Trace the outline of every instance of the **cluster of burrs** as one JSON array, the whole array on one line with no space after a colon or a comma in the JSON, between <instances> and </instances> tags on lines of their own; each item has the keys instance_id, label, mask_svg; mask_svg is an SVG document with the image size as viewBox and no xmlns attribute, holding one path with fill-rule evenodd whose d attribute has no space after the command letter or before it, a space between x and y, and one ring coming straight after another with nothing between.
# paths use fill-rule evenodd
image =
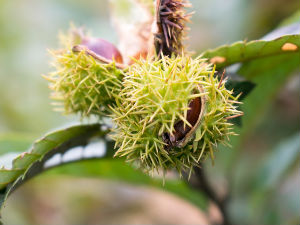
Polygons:
<instances>
[{"instance_id":1,"label":"cluster of burrs","mask_svg":"<svg viewBox=\"0 0 300 225\"><path fill-rule=\"evenodd\" d=\"M160 169L164 171L174 168L180 173L184 170L191 172L193 167L209 156L214 160L214 151L219 143L228 144L229 137L234 134L230 119L242 115L238 108L238 96L233 96L233 91L225 88L226 79L215 77L215 67L201 57L193 58L183 53L181 41L186 18L183 13L184 1L176 0L160 0L158 4L156 13L159 20L153 20L159 29L153 34L156 38L154 42L157 53L153 55L149 49L147 57L132 58L132 62L129 66L123 63L123 56L114 45L102 39L84 36L79 30L71 32L65 39L63 50L54 52L56 71L46 77L51 83L50 87L53 91L53 98L60 101L66 113L79 113L83 116L97 115L101 120L104 116L112 118L114 125L111 136L115 140L116 156L126 157L127 161L137 164L147 172L152 172Z\"/></svg>"}]
</instances>

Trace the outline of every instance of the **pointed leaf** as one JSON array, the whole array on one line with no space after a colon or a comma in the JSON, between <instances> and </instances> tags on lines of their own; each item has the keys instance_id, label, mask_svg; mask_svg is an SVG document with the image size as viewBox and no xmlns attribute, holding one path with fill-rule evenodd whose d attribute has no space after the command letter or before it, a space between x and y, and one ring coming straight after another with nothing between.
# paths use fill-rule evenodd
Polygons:
<instances>
[{"instance_id":1,"label":"pointed leaf","mask_svg":"<svg viewBox=\"0 0 300 225\"><path fill-rule=\"evenodd\" d=\"M215 63L219 68L231 65L237 63L242 62L246 62L252 60L269 56L280 55L286 55L292 53L299 52L300 44L300 35L299 34L295 35L286 35L269 41L261 40L255 40L248 42L244 41L240 41L230 45L225 45L215 49L207 51L203 53L203 57L208 58L211 63Z\"/></svg>"},{"instance_id":2,"label":"pointed leaf","mask_svg":"<svg viewBox=\"0 0 300 225\"><path fill-rule=\"evenodd\" d=\"M0 196L0 204L1 206L7 196L16 186L21 184L24 181L23 178L29 178L43 171L44 169L44 163L55 154L64 152L71 148L75 146L79 146L87 144L88 140L94 136L104 136L108 131L101 131L100 124L94 124L92 125L81 125L75 126L60 130L50 133L41 139L35 142L30 150L22 153L15 158L12 163L11 168L7 168L3 167L0 170L0 189L2 190L2 194Z\"/></svg>"}]
</instances>

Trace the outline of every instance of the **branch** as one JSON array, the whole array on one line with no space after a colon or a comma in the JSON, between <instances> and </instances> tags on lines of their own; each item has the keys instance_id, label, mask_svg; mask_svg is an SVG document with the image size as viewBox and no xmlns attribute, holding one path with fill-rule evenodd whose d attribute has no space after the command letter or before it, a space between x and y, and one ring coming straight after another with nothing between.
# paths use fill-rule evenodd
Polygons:
<instances>
[{"instance_id":1,"label":"branch","mask_svg":"<svg viewBox=\"0 0 300 225\"><path fill-rule=\"evenodd\" d=\"M229 225L231 224L229 220L227 209L227 203L229 198L228 194L225 198L220 198L213 188L211 186L205 174L204 168L201 166L194 168L194 177L193 175L188 183L192 188L193 188L204 193L217 205L221 212L223 217L223 225Z\"/></svg>"}]
</instances>

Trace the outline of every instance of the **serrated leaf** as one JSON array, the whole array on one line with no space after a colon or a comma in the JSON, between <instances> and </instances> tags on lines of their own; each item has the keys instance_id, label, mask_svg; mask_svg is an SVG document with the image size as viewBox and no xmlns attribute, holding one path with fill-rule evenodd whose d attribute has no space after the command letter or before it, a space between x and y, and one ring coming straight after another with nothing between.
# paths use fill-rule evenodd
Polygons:
<instances>
[{"instance_id":1,"label":"serrated leaf","mask_svg":"<svg viewBox=\"0 0 300 225\"><path fill-rule=\"evenodd\" d=\"M27 154L21 155L14 159L13 162L13 168L20 169L24 169L29 167L32 163L33 162L37 160L41 157L39 154L29 153Z\"/></svg>"},{"instance_id":2,"label":"serrated leaf","mask_svg":"<svg viewBox=\"0 0 300 225\"><path fill-rule=\"evenodd\" d=\"M277 55L281 55L299 52L300 44L300 35L299 34L295 35L285 35L270 41L258 40L248 41L241 41L234 43L230 45L225 45L212 50L205 51L203 54L203 57L208 58L211 62L216 64L219 68L231 65L235 63L245 62L259 58Z\"/></svg>"},{"instance_id":3,"label":"serrated leaf","mask_svg":"<svg viewBox=\"0 0 300 225\"><path fill-rule=\"evenodd\" d=\"M244 99L241 109L244 113L242 119L243 129L236 128L235 132L240 134L239 136L232 139L231 143L234 147L235 151L231 154L229 162L229 176L233 176L236 170L237 165L244 148L242 146L247 139L252 133L256 132L256 128L261 121L265 118L264 115L267 110L271 105L279 89L284 85L291 74L299 69L300 56L300 52L292 52L288 54L275 55L256 59L242 64L237 73L245 78L256 84L255 89Z\"/></svg>"},{"instance_id":4,"label":"serrated leaf","mask_svg":"<svg viewBox=\"0 0 300 225\"><path fill-rule=\"evenodd\" d=\"M234 173L235 169L234 169L238 164L237 162L243 151L243 143L251 133L255 132L257 126L264 117L264 114L271 105L280 87L285 84L286 81L293 72L298 69L299 71L299 65L300 53L293 53L295 54L284 55L280 55L264 58L253 60L250 62L243 64L238 73L247 79L256 84L255 89L243 100L243 104L241 106L241 110L245 114L241 117L243 128L236 127L235 132L240 135L231 139L231 143L235 151L233 151L230 158L229 173Z\"/></svg>"},{"instance_id":5,"label":"serrated leaf","mask_svg":"<svg viewBox=\"0 0 300 225\"><path fill-rule=\"evenodd\" d=\"M22 169L15 169L13 170L1 169L0 176L0 185L2 186L6 186L7 184L16 180L20 173L24 172L23 171Z\"/></svg>"},{"instance_id":6,"label":"serrated leaf","mask_svg":"<svg viewBox=\"0 0 300 225\"><path fill-rule=\"evenodd\" d=\"M45 175L48 174L65 174L77 176L88 176L122 180L131 183L151 186L165 190L175 194L189 201L203 210L207 210L208 202L207 197L201 192L193 190L183 181L179 179L167 180L164 187L161 179L150 177L139 170L133 168L122 160L111 159L114 152L112 142L106 142L106 154L100 157L90 158L94 160L82 161L86 158L79 158L78 161L71 162L62 162L56 165L48 167L53 169L47 171L42 167L49 158L55 154L59 153L63 156L64 153L68 153L67 150L75 146L80 145L92 136L96 134L104 134L100 129L100 125L83 125L57 131L49 134L35 143L30 151L21 154L14 159L12 165L12 169L4 169L0 170L0 185L7 188L3 189L3 194L0 195L0 204L2 205L7 197L14 189L25 181L42 172L46 171ZM73 139L87 139L72 145ZM55 149L50 149L56 147ZM43 155L38 154L43 153Z\"/></svg>"},{"instance_id":7,"label":"serrated leaf","mask_svg":"<svg viewBox=\"0 0 300 225\"><path fill-rule=\"evenodd\" d=\"M234 68L234 73L255 84L255 87L251 93L243 100L243 104L240 106L245 115L241 117L243 128L236 127L234 131L240 135L232 138L231 141L234 151L229 151L230 156L228 158L227 164L229 173L229 177L232 177L236 171L236 167L243 151L243 142L247 140L251 133L255 132L256 127L264 117L264 113L267 111L281 86L285 84L290 75L297 70L299 71L300 53L299 51L295 52L291 52L288 54L283 54L271 55L247 61ZM275 29L276 32L271 32L272 36L279 34ZM291 34L292 30L289 29L285 31ZM264 36L268 38L268 35ZM300 42L300 37L298 39ZM297 27L298 30L300 27Z\"/></svg>"},{"instance_id":8,"label":"serrated leaf","mask_svg":"<svg viewBox=\"0 0 300 225\"><path fill-rule=\"evenodd\" d=\"M58 153L63 152L75 146L85 145L90 138L96 135L101 136L105 135L107 132L100 130L100 124L94 124L90 125L81 125L75 126L60 130L50 133L39 140L35 142L30 150L22 153L13 160L11 168L6 168L2 167L0 170L0 188L3 194L0 195L1 206L7 196L16 186L18 184L22 183L22 179L27 175L27 171L32 172L27 176L31 177L31 176L43 171L43 163L49 158L58 152Z\"/></svg>"}]
</instances>

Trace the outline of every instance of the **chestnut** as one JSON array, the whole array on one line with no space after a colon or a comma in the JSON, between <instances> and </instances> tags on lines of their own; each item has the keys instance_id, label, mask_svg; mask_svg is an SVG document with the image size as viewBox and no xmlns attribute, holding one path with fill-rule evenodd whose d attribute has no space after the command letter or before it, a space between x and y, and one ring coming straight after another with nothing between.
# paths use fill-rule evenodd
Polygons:
<instances>
[{"instance_id":1,"label":"chestnut","mask_svg":"<svg viewBox=\"0 0 300 225\"><path fill-rule=\"evenodd\" d=\"M73 47L71 51L76 52L84 51L89 55L90 55L97 60L105 63L109 63L113 61L113 59L116 63L116 66L120 68L124 67L123 63L123 59L121 54L119 50L111 43L105 40L100 38L88 37L83 37L81 42L80 44Z\"/></svg>"}]
</instances>

